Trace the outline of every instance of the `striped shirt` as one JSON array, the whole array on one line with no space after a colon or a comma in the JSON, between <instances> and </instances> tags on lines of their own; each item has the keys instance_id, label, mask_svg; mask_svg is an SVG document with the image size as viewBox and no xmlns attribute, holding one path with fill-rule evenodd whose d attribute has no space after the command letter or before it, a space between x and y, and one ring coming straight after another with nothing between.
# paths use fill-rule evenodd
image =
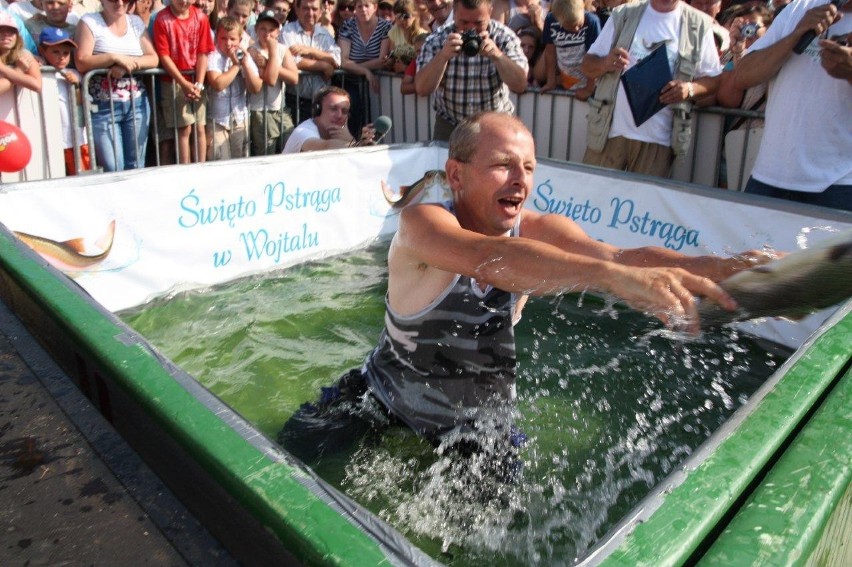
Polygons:
<instances>
[{"instance_id":1,"label":"striped shirt","mask_svg":"<svg viewBox=\"0 0 852 567\"><path fill-rule=\"evenodd\" d=\"M351 44L349 58L353 62L360 63L379 58L380 54L381 42L387 39L393 24L379 17L377 26L366 43L364 42L357 25L357 19L353 17L343 23L339 33L339 39L344 39L349 40Z\"/></svg>"},{"instance_id":2,"label":"striped shirt","mask_svg":"<svg viewBox=\"0 0 852 567\"><path fill-rule=\"evenodd\" d=\"M457 124L465 118L482 111L490 110L513 113L514 107L509 97L509 89L499 76L492 60L482 55L469 57L461 53L449 61L443 78L435 93L434 108L438 115L452 124ZM527 72L528 62L522 51L519 38L513 31L501 23L491 20L488 26L489 36L503 53ZM455 32L455 26L451 24L442 27L428 37L417 59L418 72L435 57L444 45L450 33Z\"/></svg>"}]
</instances>

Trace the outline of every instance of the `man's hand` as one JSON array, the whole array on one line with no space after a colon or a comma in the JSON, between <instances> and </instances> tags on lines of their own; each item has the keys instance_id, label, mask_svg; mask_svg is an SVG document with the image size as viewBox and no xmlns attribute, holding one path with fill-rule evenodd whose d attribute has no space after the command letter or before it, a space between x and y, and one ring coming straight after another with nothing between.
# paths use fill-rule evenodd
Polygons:
<instances>
[{"instance_id":1,"label":"man's hand","mask_svg":"<svg viewBox=\"0 0 852 567\"><path fill-rule=\"evenodd\" d=\"M691 83L687 81L673 80L666 84L661 91L660 100L663 104L675 104L687 100L690 96L690 90L689 90Z\"/></svg>"},{"instance_id":2,"label":"man's hand","mask_svg":"<svg viewBox=\"0 0 852 567\"><path fill-rule=\"evenodd\" d=\"M447 61L448 61L458 56L461 51L463 42L459 33L453 32L448 35L447 39L438 54L440 56Z\"/></svg>"},{"instance_id":3,"label":"man's hand","mask_svg":"<svg viewBox=\"0 0 852 567\"><path fill-rule=\"evenodd\" d=\"M852 82L852 47L832 40L820 40L819 44L821 48L820 56L821 64L829 75L835 78Z\"/></svg>"},{"instance_id":4,"label":"man's hand","mask_svg":"<svg viewBox=\"0 0 852 567\"><path fill-rule=\"evenodd\" d=\"M486 31L482 34L480 34L482 41L480 52L480 54L493 60L497 59L504 56L504 54Z\"/></svg>"},{"instance_id":5,"label":"man's hand","mask_svg":"<svg viewBox=\"0 0 852 567\"><path fill-rule=\"evenodd\" d=\"M615 47L610 52L605 58L604 65L604 72L614 72L621 73L626 69L629 63L629 52L623 48Z\"/></svg>"},{"instance_id":6,"label":"man's hand","mask_svg":"<svg viewBox=\"0 0 852 567\"><path fill-rule=\"evenodd\" d=\"M613 279L609 291L621 298L633 308L650 314L662 321L666 326L696 334L701 330L695 295L705 297L717 303L726 310L734 310L737 304L730 295L708 278L699 276L680 268L639 268L624 266L622 274Z\"/></svg>"},{"instance_id":7,"label":"man's hand","mask_svg":"<svg viewBox=\"0 0 852 567\"><path fill-rule=\"evenodd\" d=\"M835 6L829 3L812 8L806 12L797 25L792 34L800 37L810 30L815 31L817 38L824 32L840 17Z\"/></svg>"}]
</instances>

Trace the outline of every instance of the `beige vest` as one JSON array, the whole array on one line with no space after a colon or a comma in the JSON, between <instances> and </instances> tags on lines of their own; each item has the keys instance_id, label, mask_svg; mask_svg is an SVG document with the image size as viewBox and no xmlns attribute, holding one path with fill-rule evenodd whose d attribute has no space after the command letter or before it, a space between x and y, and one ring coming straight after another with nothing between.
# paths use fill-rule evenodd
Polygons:
<instances>
[{"instance_id":1,"label":"beige vest","mask_svg":"<svg viewBox=\"0 0 852 567\"><path fill-rule=\"evenodd\" d=\"M609 134L621 73L607 72L598 79L594 95L588 100L589 106L587 144L588 148L594 151L602 151ZM678 60L673 74L675 79L683 81L694 81L703 39L712 23L708 15L684 4L678 50ZM626 4L615 8L610 17L615 27L613 48L620 47L629 51L636 30L649 0ZM675 157L683 157L688 150L692 137L691 100L671 105L674 112L671 144Z\"/></svg>"}]
</instances>

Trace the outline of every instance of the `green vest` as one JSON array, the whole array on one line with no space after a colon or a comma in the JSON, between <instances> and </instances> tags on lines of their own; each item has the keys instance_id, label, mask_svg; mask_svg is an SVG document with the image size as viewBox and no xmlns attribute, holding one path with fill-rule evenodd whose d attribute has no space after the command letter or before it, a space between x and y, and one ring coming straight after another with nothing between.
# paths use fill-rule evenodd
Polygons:
<instances>
[{"instance_id":1,"label":"green vest","mask_svg":"<svg viewBox=\"0 0 852 567\"><path fill-rule=\"evenodd\" d=\"M683 3L683 12L678 49L678 58L673 75L675 79L683 81L693 81L700 58L702 41L713 24L709 16ZM621 74L615 71L606 73L598 79L594 95L588 100L589 106L587 143L588 149L601 152L608 138ZM636 30L649 0L621 5L612 12L610 19L615 27L613 48L620 47L629 51ZM672 151L676 157L683 157L689 149L692 133L691 100L670 105L674 112L671 142Z\"/></svg>"}]
</instances>

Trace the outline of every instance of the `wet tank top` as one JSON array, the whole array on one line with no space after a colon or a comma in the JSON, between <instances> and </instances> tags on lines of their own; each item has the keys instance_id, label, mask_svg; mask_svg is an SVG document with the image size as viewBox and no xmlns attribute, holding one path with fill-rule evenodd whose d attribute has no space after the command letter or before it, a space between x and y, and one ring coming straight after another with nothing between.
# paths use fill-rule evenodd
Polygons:
<instances>
[{"instance_id":1,"label":"wet tank top","mask_svg":"<svg viewBox=\"0 0 852 567\"><path fill-rule=\"evenodd\" d=\"M444 292L422 311L410 316L401 316L393 312L386 299L385 328L375 349L366 359L364 373L373 393L396 417L421 434L433 438L458 426L477 422L483 412L504 408L515 399L515 345L512 318L516 299L514 294L488 286L483 292L473 278L457 275ZM517 224L510 234L517 237Z\"/></svg>"}]
</instances>

